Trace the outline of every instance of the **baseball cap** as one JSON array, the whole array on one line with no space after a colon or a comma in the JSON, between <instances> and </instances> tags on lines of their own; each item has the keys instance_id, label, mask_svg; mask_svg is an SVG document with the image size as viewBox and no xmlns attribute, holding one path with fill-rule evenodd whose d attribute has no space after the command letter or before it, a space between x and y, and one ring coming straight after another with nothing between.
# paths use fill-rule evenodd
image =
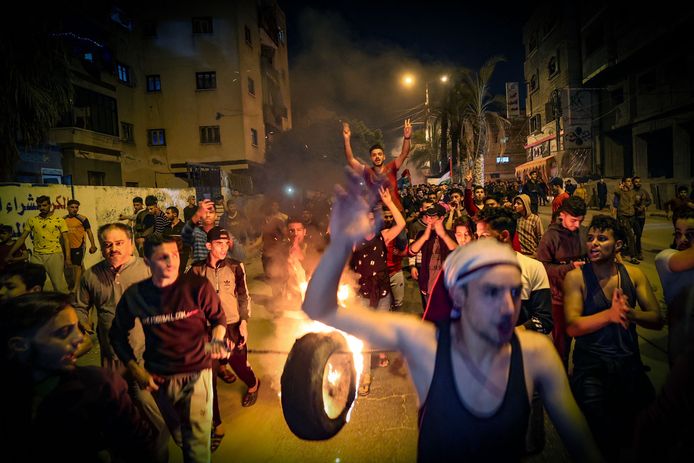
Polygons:
<instances>
[{"instance_id":1,"label":"baseball cap","mask_svg":"<svg viewBox=\"0 0 694 463\"><path fill-rule=\"evenodd\" d=\"M446 215L446 211L444 207L438 203L435 203L433 206L427 209L422 213L425 215L442 217Z\"/></svg>"},{"instance_id":2,"label":"baseball cap","mask_svg":"<svg viewBox=\"0 0 694 463\"><path fill-rule=\"evenodd\" d=\"M475 240L463 246L457 247L447 258L434 283L424 316L424 320L435 321L440 321L452 318L453 303L447 290L457 284L463 284L473 280L483 271L498 265L513 265L520 270L520 266L515 252L512 247L492 239Z\"/></svg>"},{"instance_id":3,"label":"baseball cap","mask_svg":"<svg viewBox=\"0 0 694 463\"><path fill-rule=\"evenodd\" d=\"M226 230L218 226L211 228L207 233L207 242L211 242L217 240L227 240L232 241L232 235Z\"/></svg>"}]
</instances>

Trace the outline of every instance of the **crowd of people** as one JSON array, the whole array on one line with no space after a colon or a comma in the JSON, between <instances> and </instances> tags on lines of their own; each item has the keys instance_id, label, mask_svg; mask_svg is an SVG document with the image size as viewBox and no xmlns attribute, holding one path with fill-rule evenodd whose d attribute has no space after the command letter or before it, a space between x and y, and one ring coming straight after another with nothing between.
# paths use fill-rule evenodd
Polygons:
<instances>
[{"instance_id":1,"label":"crowd of people","mask_svg":"<svg viewBox=\"0 0 694 463\"><path fill-rule=\"evenodd\" d=\"M352 154L349 124L342 126L345 155L350 168L345 189L339 189L332 203L321 193L284 214L279 199L268 194L260 219L247 218L242 198L190 198L182 213L176 206L160 207L156 196L133 197L133 211L93 231L88 218L79 213L79 200L68 201L68 215L59 216L46 196L37 197L38 215L28 219L20 236L14 240L11 227L0 226L0 328L3 364L10 377L2 385L13 399L10 414L15 432L3 434L2 445L8 454L36 458L51 454L90 462L106 451L117 461L167 461L170 437L182 448L185 461L208 461L226 433L217 395L217 379L232 384L240 377L245 386L241 406L254 406L262 382L248 360L249 324L252 314L245 263L259 251L275 309L300 306L311 317L358 336L378 353L367 355L358 395L369 396L377 368L389 366L388 351L400 350L406 358L420 403L418 457L420 461L463 459L517 460L544 447L544 406L573 458L587 461L635 459L658 452L649 435L657 433L675 458L693 450L684 430L691 430L694 336L694 201L685 186L667 206L674 228L673 246L656 256L656 266L664 289L666 310L662 310L644 273L635 265L642 259L641 238L651 198L637 177L623 179L605 215L607 189L597 184L598 212L586 227L587 203L585 188L556 178L545 184L534 171L526 181L498 181L480 187L469 172L461 184L397 186L397 173L410 152L411 125L406 120L400 156L386 164L383 146L371 146L369 166ZM636 326L660 330L666 319L670 326L670 360L675 376L666 385L666 397L656 395L640 356ZM338 309L336 295L339 281L352 274L356 298L347 310ZM93 333L99 346L101 367L75 366L78 358L93 348ZM404 309L406 279L415 281L421 297L421 307ZM551 205L553 215L546 230L539 216L539 206ZM95 253L99 248L104 259L85 269L84 252ZM26 439L39 433L51 446L32 446ZM81 447L70 449L68 433L78 429ZM54 291L42 291L48 278Z\"/></svg>"}]
</instances>

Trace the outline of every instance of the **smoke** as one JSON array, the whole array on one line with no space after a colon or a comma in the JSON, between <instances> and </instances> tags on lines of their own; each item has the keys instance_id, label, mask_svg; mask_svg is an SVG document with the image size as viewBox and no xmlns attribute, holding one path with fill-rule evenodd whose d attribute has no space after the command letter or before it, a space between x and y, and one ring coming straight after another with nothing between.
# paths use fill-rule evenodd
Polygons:
<instances>
[{"instance_id":1,"label":"smoke","mask_svg":"<svg viewBox=\"0 0 694 463\"><path fill-rule=\"evenodd\" d=\"M294 119L298 124L315 121L318 116L335 115L341 118L362 120L370 129L380 129L383 133L387 152L398 148L402 127L405 117L412 117L417 122L423 123L425 91L423 76L435 66L425 66L405 50L396 45L362 40L337 14L311 9L304 9L298 22L300 26L295 32L301 36L289 40L300 40L304 47L299 55L290 58L290 73ZM401 83L401 77L406 71L422 78L411 88L405 88Z\"/></svg>"}]
</instances>

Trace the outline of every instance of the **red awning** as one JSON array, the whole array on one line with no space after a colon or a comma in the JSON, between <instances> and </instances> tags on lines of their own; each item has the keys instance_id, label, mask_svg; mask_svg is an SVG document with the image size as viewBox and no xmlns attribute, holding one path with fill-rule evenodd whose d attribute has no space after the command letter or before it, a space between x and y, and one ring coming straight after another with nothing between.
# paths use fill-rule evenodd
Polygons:
<instances>
[{"instance_id":1,"label":"red awning","mask_svg":"<svg viewBox=\"0 0 694 463\"><path fill-rule=\"evenodd\" d=\"M523 177L528 174L533 170L537 170L540 172L540 176L546 181L548 181L550 173L549 170L549 161L555 158L555 155L551 155L549 156L535 159L527 162L520 165L515 168L515 173L516 177Z\"/></svg>"}]
</instances>

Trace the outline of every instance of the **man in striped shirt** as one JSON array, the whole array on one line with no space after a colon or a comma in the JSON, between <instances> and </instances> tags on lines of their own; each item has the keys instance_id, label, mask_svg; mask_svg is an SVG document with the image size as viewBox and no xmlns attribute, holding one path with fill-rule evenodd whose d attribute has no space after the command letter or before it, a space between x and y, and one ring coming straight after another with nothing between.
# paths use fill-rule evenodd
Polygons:
<instances>
[{"instance_id":1,"label":"man in striped shirt","mask_svg":"<svg viewBox=\"0 0 694 463\"><path fill-rule=\"evenodd\" d=\"M543 226L540 217L536 214L532 213L531 208L531 199L527 194L522 194L515 197L513 201L513 208L519 217L517 221L517 233L520 244L520 253L534 258L538 246L542 237L543 231Z\"/></svg>"},{"instance_id":2,"label":"man in striped shirt","mask_svg":"<svg viewBox=\"0 0 694 463\"><path fill-rule=\"evenodd\" d=\"M199 203L198 209L191 219L185 223L181 232L181 237L184 244L192 248L192 262L202 261L206 260L209 252L206 246L207 242L207 232L214 227L217 217L213 201L206 199ZM232 236L233 245L231 248L229 257L238 261L243 261L245 258L245 251L240 243Z\"/></svg>"},{"instance_id":3,"label":"man in striped shirt","mask_svg":"<svg viewBox=\"0 0 694 463\"><path fill-rule=\"evenodd\" d=\"M153 234L161 236L165 230L171 226L171 222L167 218L163 211L158 207L158 201L155 195L150 195L146 197L145 201L148 211L155 219L154 230Z\"/></svg>"}]
</instances>

